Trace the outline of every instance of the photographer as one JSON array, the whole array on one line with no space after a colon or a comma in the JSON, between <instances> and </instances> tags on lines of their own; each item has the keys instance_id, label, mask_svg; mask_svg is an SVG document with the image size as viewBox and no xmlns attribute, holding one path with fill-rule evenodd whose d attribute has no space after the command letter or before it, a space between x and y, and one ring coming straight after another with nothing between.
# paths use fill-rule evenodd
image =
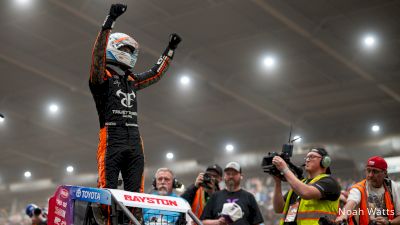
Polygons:
<instances>
[{"instance_id":1,"label":"photographer","mask_svg":"<svg viewBox=\"0 0 400 225\"><path fill-rule=\"evenodd\" d=\"M201 172L197 177L195 183L188 187L184 193L180 196L190 203L193 213L199 218L200 217L206 204L213 193L220 190L219 184L222 180L222 169L219 165L215 164L210 166L206 169L205 173Z\"/></svg>"},{"instance_id":2,"label":"photographer","mask_svg":"<svg viewBox=\"0 0 400 225\"><path fill-rule=\"evenodd\" d=\"M36 205L34 204L28 204L26 207L25 213L31 218L32 225L47 225L47 213Z\"/></svg>"},{"instance_id":3,"label":"photographer","mask_svg":"<svg viewBox=\"0 0 400 225\"><path fill-rule=\"evenodd\" d=\"M371 224L376 225L400 225L400 195L398 188L398 184L388 179L387 174L387 164L385 160L377 155L368 159L365 170L366 178L360 182L352 186L345 205L342 210L339 210L340 216L336 219L337 223L348 219L350 225L356 224L361 225L367 225Z\"/></svg>"},{"instance_id":4,"label":"photographer","mask_svg":"<svg viewBox=\"0 0 400 225\"><path fill-rule=\"evenodd\" d=\"M305 169L307 173L307 179L299 180L288 167L286 163L281 157L277 156L273 158L272 162L288 182L291 188L285 196L282 196L281 181L278 177L274 176L275 184L273 202L273 206L276 213L282 213L282 217L280 221L280 225L316 225L321 217L326 217L331 220L335 219L338 212L339 202L339 198L341 189L337 181L330 176L330 166L331 160L326 150L322 148L312 148L305 157Z\"/></svg>"},{"instance_id":5,"label":"photographer","mask_svg":"<svg viewBox=\"0 0 400 225\"><path fill-rule=\"evenodd\" d=\"M229 162L224 169L224 180L226 185L225 189L214 193L206 205L200 218L204 225L225 225L229 224L236 225L254 225L263 223L263 219L258 205L253 195L241 188L241 181L243 178L242 170L240 164L236 162Z\"/></svg>"}]
</instances>

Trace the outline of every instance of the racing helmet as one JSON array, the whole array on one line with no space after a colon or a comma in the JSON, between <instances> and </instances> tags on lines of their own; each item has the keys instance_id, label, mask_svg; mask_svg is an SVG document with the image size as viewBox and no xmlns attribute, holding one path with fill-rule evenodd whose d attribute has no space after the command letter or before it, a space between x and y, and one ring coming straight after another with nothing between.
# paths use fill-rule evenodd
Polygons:
<instances>
[{"instance_id":1,"label":"racing helmet","mask_svg":"<svg viewBox=\"0 0 400 225\"><path fill-rule=\"evenodd\" d=\"M107 62L115 63L117 64L126 66L132 69L135 65L137 60L139 50L139 46L138 42L128 35L123 33L112 33L109 37L109 38L106 50L106 58ZM132 54L119 50L122 46L126 46L128 47L132 50Z\"/></svg>"},{"instance_id":2,"label":"racing helmet","mask_svg":"<svg viewBox=\"0 0 400 225\"><path fill-rule=\"evenodd\" d=\"M34 214L35 209L39 208L37 205L33 204L28 204L26 207L25 211L26 215L29 215L27 216L32 217Z\"/></svg>"}]
</instances>

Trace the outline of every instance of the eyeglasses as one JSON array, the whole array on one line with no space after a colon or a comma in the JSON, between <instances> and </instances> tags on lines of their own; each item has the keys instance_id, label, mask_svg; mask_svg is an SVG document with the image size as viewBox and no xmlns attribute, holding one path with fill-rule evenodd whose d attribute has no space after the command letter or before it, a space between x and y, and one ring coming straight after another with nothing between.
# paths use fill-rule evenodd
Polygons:
<instances>
[{"instance_id":1,"label":"eyeglasses","mask_svg":"<svg viewBox=\"0 0 400 225\"><path fill-rule=\"evenodd\" d=\"M371 174L376 175L384 171L380 170L372 169L367 168L366 170L365 168L365 172L368 174L373 173Z\"/></svg>"},{"instance_id":2,"label":"eyeglasses","mask_svg":"<svg viewBox=\"0 0 400 225\"><path fill-rule=\"evenodd\" d=\"M316 158L323 158L321 156L313 155L308 155L310 156L306 156L304 159L305 161L308 160L312 160Z\"/></svg>"}]
</instances>

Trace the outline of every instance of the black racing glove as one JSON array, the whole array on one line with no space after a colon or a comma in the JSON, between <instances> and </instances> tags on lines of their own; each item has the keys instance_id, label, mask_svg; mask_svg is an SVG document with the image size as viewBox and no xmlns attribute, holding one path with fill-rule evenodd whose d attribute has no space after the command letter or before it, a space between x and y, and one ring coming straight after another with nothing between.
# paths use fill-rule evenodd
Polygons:
<instances>
[{"instance_id":1,"label":"black racing glove","mask_svg":"<svg viewBox=\"0 0 400 225\"><path fill-rule=\"evenodd\" d=\"M182 39L178 34L174 33L172 34L170 34L170 38L169 43L168 45L170 49L175 50L180 42L182 41Z\"/></svg>"},{"instance_id":2,"label":"black racing glove","mask_svg":"<svg viewBox=\"0 0 400 225\"><path fill-rule=\"evenodd\" d=\"M106 18L103 24L102 28L103 30L112 29L114 25L115 20L126 11L127 7L127 5L123 4L112 4L110 8L109 13Z\"/></svg>"},{"instance_id":3,"label":"black racing glove","mask_svg":"<svg viewBox=\"0 0 400 225\"><path fill-rule=\"evenodd\" d=\"M175 49L176 49L178 45L182 40L182 39L178 34L174 33L170 34L170 39L167 47L164 53L164 55L166 55L172 59L173 59Z\"/></svg>"}]
</instances>

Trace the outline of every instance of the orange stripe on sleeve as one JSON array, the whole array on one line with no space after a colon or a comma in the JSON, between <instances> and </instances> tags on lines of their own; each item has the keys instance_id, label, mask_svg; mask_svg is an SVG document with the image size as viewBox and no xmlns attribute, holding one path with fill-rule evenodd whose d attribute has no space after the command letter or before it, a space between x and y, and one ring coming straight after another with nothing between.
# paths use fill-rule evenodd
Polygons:
<instances>
[{"instance_id":1,"label":"orange stripe on sleeve","mask_svg":"<svg viewBox=\"0 0 400 225\"><path fill-rule=\"evenodd\" d=\"M106 151L107 143L107 126L105 127L100 129L99 134L99 143L97 151L98 174L98 187L101 188L105 188L106 186L105 164Z\"/></svg>"},{"instance_id":2,"label":"orange stripe on sleeve","mask_svg":"<svg viewBox=\"0 0 400 225\"><path fill-rule=\"evenodd\" d=\"M163 63L161 67L161 68L157 74L143 81L137 83L136 86L137 86L144 83L151 81L151 80L155 79L161 75L166 67L167 67L169 62L169 58L167 56L167 58Z\"/></svg>"}]
</instances>

